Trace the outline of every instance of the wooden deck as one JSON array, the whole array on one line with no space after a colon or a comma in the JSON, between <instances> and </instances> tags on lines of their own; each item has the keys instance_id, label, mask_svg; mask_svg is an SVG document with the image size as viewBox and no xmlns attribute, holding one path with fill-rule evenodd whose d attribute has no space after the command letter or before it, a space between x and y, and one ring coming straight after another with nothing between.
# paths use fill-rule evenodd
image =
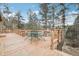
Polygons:
<instances>
[{"instance_id":1,"label":"wooden deck","mask_svg":"<svg viewBox=\"0 0 79 59\"><path fill-rule=\"evenodd\" d=\"M1 48L2 48L2 50L0 49L0 53L1 55L11 56L12 55L12 56L69 56L69 54L57 50L50 50L50 37L48 37L46 38L46 41L42 40L32 43L31 45L30 40L27 39L27 40L24 40L26 38L16 34L16 33L7 33L7 34L4 33L0 35L6 35L6 37L2 38L2 39L4 39L4 41L1 41L1 44L3 44ZM0 39L1 39L1 38Z\"/></svg>"}]
</instances>

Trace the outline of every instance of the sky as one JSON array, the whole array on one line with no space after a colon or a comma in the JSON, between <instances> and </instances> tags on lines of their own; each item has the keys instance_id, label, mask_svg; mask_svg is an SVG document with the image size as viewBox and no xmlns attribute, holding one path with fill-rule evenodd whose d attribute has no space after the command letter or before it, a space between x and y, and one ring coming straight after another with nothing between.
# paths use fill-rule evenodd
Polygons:
<instances>
[{"instance_id":1,"label":"sky","mask_svg":"<svg viewBox=\"0 0 79 59\"><path fill-rule=\"evenodd\" d=\"M31 9L35 11L38 11L39 9L39 4L35 3L36 4L30 3L31 4L27 3L23 3L19 4L21 3L17 4L18 3L14 4L16 3L12 4L13 3L9 4L8 3L9 7L11 7L12 10L16 11L20 11L22 14L23 15L25 16L26 15L28 10Z\"/></svg>"},{"instance_id":2,"label":"sky","mask_svg":"<svg viewBox=\"0 0 79 59\"><path fill-rule=\"evenodd\" d=\"M23 16L24 19L26 19L25 23L26 21L27 23L28 19L27 13L29 9L31 9L35 11L37 14L39 9L39 4L35 3L36 4L30 3L31 4L27 3L23 3L19 4L21 3L17 4L18 3L14 4L16 3L12 4L13 3L9 4L9 8L10 6L12 10L15 11L20 11L22 16Z\"/></svg>"},{"instance_id":3,"label":"sky","mask_svg":"<svg viewBox=\"0 0 79 59\"><path fill-rule=\"evenodd\" d=\"M39 8L39 4L37 3L8 3L8 6L12 12L19 11L21 12L21 16L22 15L24 19L26 19L27 22L27 13L29 9L33 10L36 14L38 14ZM2 5L1 3L2 7L1 5L0 8L3 8L3 3Z\"/></svg>"},{"instance_id":4,"label":"sky","mask_svg":"<svg viewBox=\"0 0 79 59\"><path fill-rule=\"evenodd\" d=\"M39 7L39 3L8 3L8 7L9 7L11 11L15 12L16 11L20 11L22 16L23 16L24 20L25 18L27 23L28 20L27 15L28 10L31 9L37 14L38 14L40 8ZM67 16L66 15L67 21L66 22L70 24L72 24L74 22L75 16L74 17L71 15ZM68 14L77 13L76 10L77 9L73 6L68 6L70 10L68 13ZM39 17L39 16L38 15L38 17Z\"/></svg>"}]
</instances>

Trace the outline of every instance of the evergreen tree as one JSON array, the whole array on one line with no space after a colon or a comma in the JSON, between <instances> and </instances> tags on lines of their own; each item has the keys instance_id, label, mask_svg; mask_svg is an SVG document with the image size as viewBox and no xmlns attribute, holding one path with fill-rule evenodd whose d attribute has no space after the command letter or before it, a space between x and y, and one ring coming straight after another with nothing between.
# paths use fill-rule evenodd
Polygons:
<instances>
[{"instance_id":1,"label":"evergreen tree","mask_svg":"<svg viewBox=\"0 0 79 59\"><path fill-rule=\"evenodd\" d=\"M38 19L36 13L34 12L30 9L27 14L28 16L29 21L27 25L27 27L28 29L37 30L37 27L38 23L37 25Z\"/></svg>"},{"instance_id":2,"label":"evergreen tree","mask_svg":"<svg viewBox=\"0 0 79 59\"><path fill-rule=\"evenodd\" d=\"M46 22L45 23L44 28L47 29L47 25L48 15L48 4L46 3L41 3L40 6L40 13L42 17L42 20Z\"/></svg>"}]
</instances>

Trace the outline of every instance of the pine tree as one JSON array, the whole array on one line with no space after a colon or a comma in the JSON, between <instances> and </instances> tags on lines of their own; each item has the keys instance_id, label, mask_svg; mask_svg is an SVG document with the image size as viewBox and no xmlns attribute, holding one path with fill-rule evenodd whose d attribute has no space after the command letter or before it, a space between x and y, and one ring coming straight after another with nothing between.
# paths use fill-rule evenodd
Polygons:
<instances>
[{"instance_id":1,"label":"pine tree","mask_svg":"<svg viewBox=\"0 0 79 59\"><path fill-rule=\"evenodd\" d=\"M0 14L0 23L2 20L1 15L1 11Z\"/></svg>"},{"instance_id":2,"label":"pine tree","mask_svg":"<svg viewBox=\"0 0 79 59\"><path fill-rule=\"evenodd\" d=\"M50 19L54 22L51 22L50 26L51 28L50 27L51 33L51 34L53 34L52 31L53 29L54 31L54 27L55 23L54 24L55 16L56 16L55 13L55 7L56 9L55 4L49 4L49 15L50 13L49 18ZM52 35L51 35L51 43L50 48L53 49L53 39ZM53 23L53 27L52 25Z\"/></svg>"},{"instance_id":3,"label":"pine tree","mask_svg":"<svg viewBox=\"0 0 79 59\"><path fill-rule=\"evenodd\" d=\"M38 19L36 13L34 12L30 9L27 14L28 16L29 21L27 25L28 29L37 30L37 25Z\"/></svg>"},{"instance_id":4,"label":"pine tree","mask_svg":"<svg viewBox=\"0 0 79 59\"><path fill-rule=\"evenodd\" d=\"M40 15L43 17L41 18L44 22L45 21L44 27L47 31L47 27L48 17L48 3L41 3L40 6ZM45 33L45 36L47 36L47 32L45 31L44 35Z\"/></svg>"},{"instance_id":5,"label":"pine tree","mask_svg":"<svg viewBox=\"0 0 79 59\"><path fill-rule=\"evenodd\" d=\"M64 3L60 3L61 9L60 11L62 24L62 30L63 28L62 33L61 38L62 36L61 41L61 43L60 41L57 47L58 50L62 50L63 44L64 44L65 36L64 37L65 33L65 14L66 8Z\"/></svg>"}]
</instances>

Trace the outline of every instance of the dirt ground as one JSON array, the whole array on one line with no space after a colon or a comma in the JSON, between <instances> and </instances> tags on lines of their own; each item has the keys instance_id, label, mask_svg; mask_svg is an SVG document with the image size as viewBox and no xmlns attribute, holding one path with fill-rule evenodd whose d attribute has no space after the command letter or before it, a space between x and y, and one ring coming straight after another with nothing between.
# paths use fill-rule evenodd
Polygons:
<instances>
[{"instance_id":1,"label":"dirt ground","mask_svg":"<svg viewBox=\"0 0 79 59\"><path fill-rule=\"evenodd\" d=\"M26 37L22 37L22 36L18 35L16 33L7 33L5 34L5 33L4 34L0 34L0 35L5 35L5 37L2 38L0 38L1 43L2 47L0 47L1 49L0 49L0 52L2 52L0 53L1 55L10 56L12 55L12 56L70 56L71 55L54 49L54 50L50 50L50 37L46 37L45 40L33 41L32 44L31 41L28 38L27 39L25 39ZM1 39L2 39L2 40ZM1 53L2 53L2 54Z\"/></svg>"},{"instance_id":2,"label":"dirt ground","mask_svg":"<svg viewBox=\"0 0 79 59\"><path fill-rule=\"evenodd\" d=\"M67 45L64 45L63 48L63 52L70 54L74 56L79 56L79 47L75 48L72 47Z\"/></svg>"}]
</instances>

